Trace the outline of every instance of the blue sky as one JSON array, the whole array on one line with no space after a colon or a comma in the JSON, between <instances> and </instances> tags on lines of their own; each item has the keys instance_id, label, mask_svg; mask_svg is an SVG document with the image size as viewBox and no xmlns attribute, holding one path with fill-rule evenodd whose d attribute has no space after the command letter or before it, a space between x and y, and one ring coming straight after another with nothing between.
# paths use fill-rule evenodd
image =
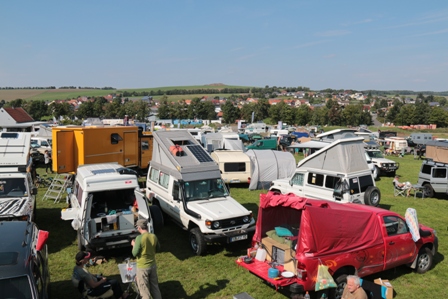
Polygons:
<instances>
[{"instance_id":1,"label":"blue sky","mask_svg":"<svg viewBox=\"0 0 448 299\"><path fill-rule=\"evenodd\" d=\"M255 86L308 87L314 90L326 89L448 91L448 4L447 0L419 1L383 0L371 1L317 0L251 1L201 1L103 0L51 1L1 1L0 8L0 87L49 86L82 86L128 88L198 85L217 83L232 85Z\"/></svg>"}]
</instances>

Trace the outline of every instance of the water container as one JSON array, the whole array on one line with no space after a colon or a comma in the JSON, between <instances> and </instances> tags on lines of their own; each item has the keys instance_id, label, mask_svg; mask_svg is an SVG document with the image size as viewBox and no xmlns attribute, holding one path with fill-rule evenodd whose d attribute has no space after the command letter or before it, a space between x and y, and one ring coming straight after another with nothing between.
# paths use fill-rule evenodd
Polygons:
<instances>
[{"instance_id":1,"label":"water container","mask_svg":"<svg viewBox=\"0 0 448 299\"><path fill-rule=\"evenodd\" d=\"M268 271L268 277L271 278L275 278L279 276L279 270L275 268L269 268Z\"/></svg>"},{"instance_id":2,"label":"water container","mask_svg":"<svg viewBox=\"0 0 448 299\"><path fill-rule=\"evenodd\" d=\"M258 248L257 250L255 259L259 261L264 262L266 259L267 254L266 250L262 248Z\"/></svg>"}]
</instances>

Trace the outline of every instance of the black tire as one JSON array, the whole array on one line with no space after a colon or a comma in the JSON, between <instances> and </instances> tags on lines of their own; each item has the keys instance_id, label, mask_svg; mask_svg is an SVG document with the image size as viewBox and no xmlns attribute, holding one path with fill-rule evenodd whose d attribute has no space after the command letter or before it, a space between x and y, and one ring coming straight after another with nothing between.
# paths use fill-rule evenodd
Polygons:
<instances>
[{"instance_id":1,"label":"black tire","mask_svg":"<svg viewBox=\"0 0 448 299\"><path fill-rule=\"evenodd\" d=\"M163 215L159 206L155 205L150 205L152 206L149 206L150 213L153 224L155 234L160 234L164 226L164 219Z\"/></svg>"},{"instance_id":2,"label":"black tire","mask_svg":"<svg viewBox=\"0 0 448 299\"><path fill-rule=\"evenodd\" d=\"M430 184L428 183L424 184L424 188L423 193L424 191L424 197L428 197L430 198L434 197L434 190Z\"/></svg>"},{"instance_id":3,"label":"black tire","mask_svg":"<svg viewBox=\"0 0 448 299\"><path fill-rule=\"evenodd\" d=\"M391 172L391 177L395 177L396 173L396 171L392 171L394 172Z\"/></svg>"},{"instance_id":4,"label":"black tire","mask_svg":"<svg viewBox=\"0 0 448 299\"><path fill-rule=\"evenodd\" d=\"M77 242L78 250L81 251L85 251L86 247L83 245L82 244L81 232L78 229L77 238Z\"/></svg>"},{"instance_id":5,"label":"black tire","mask_svg":"<svg viewBox=\"0 0 448 299\"><path fill-rule=\"evenodd\" d=\"M203 255L206 253L206 249L207 245L205 241L202 233L199 228L198 229L197 227L190 230L190 234L189 238L190 242L190 245L194 253L199 256Z\"/></svg>"},{"instance_id":6,"label":"black tire","mask_svg":"<svg viewBox=\"0 0 448 299\"><path fill-rule=\"evenodd\" d=\"M339 275L335 278L334 279L337 286L333 291L334 292L332 298L339 299L341 299L345 287L347 283L347 274L342 274L340 275Z\"/></svg>"},{"instance_id":7,"label":"black tire","mask_svg":"<svg viewBox=\"0 0 448 299\"><path fill-rule=\"evenodd\" d=\"M433 262L433 256L432 252L429 248L425 247L420 249L417 259L416 272L420 274L422 274L426 272L431 269Z\"/></svg>"},{"instance_id":8,"label":"black tire","mask_svg":"<svg viewBox=\"0 0 448 299\"><path fill-rule=\"evenodd\" d=\"M379 206L380 201L381 197L381 193L379 189L377 187L373 186L369 186L365 192L364 198L364 202L366 205L375 206L375 207Z\"/></svg>"}]
</instances>

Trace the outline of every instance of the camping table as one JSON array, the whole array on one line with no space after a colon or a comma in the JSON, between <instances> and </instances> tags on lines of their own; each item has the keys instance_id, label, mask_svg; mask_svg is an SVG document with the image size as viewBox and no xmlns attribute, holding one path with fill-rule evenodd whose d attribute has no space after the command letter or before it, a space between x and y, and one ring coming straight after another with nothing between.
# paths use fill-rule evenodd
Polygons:
<instances>
[{"instance_id":1,"label":"camping table","mask_svg":"<svg viewBox=\"0 0 448 299\"><path fill-rule=\"evenodd\" d=\"M425 187L421 185L417 184L415 185L412 186L412 187L414 191L414 198L416 198L417 191L419 191L422 195L422 200L424 197L424 191Z\"/></svg>"}]
</instances>

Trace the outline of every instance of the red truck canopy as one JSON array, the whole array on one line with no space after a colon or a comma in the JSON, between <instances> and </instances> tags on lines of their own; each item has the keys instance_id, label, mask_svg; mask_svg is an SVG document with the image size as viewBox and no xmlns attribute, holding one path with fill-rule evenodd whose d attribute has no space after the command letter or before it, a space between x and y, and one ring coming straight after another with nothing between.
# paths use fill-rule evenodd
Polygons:
<instances>
[{"instance_id":1,"label":"red truck canopy","mask_svg":"<svg viewBox=\"0 0 448 299\"><path fill-rule=\"evenodd\" d=\"M375 209L355 204L343 204L327 201L310 199L293 195L282 195L269 192L260 196L260 204L254 237L252 241L261 242L262 238L266 237L266 232L272 230L277 226L288 225L299 228L296 257L304 254L308 256L317 256L365 249L383 243L382 236L382 230Z\"/></svg>"}]
</instances>

